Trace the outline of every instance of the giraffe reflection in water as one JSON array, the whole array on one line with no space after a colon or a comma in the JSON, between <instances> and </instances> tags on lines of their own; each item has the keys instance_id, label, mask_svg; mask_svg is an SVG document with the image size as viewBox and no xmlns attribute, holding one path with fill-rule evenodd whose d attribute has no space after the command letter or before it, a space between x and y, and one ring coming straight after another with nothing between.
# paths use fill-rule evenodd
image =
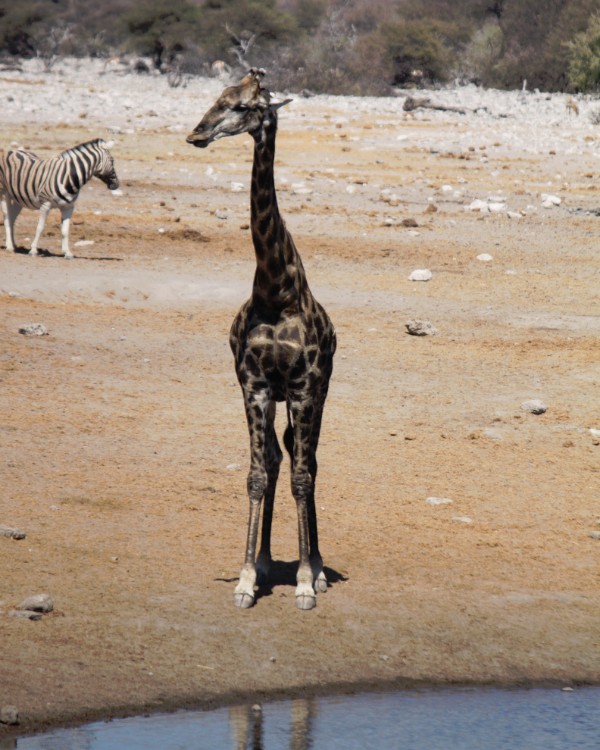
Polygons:
<instances>
[{"instance_id":1,"label":"giraffe reflection in water","mask_svg":"<svg viewBox=\"0 0 600 750\"><path fill-rule=\"evenodd\" d=\"M263 714L262 707L257 704L253 706L244 705L236 706L229 709L229 718L234 741L233 750L269 750L264 741L263 732ZM289 750L307 750L311 745L311 734L312 722L316 712L316 699L295 699L290 702L290 731Z\"/></svg>"}]
</instances>

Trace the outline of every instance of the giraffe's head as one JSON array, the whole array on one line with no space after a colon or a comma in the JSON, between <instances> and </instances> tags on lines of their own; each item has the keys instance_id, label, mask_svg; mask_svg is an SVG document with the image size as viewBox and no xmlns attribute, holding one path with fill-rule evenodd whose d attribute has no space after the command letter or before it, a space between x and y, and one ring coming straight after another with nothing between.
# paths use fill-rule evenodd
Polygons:
<instances>
[{"instance_id":1,"label":"giraffe's head","mask_svg":"<svg viewBox=\"0 0 600 750\"><path fill-rule=\"evenodd\" d=\"M208 110L194 130L187 136L186 141L194 146L204 148L214 141L223 137L232 136L247 132L253 134L259 131L266 113L269 109L274 110L291 100L278 103L271 102L270 91L260 86L261 79L265 74L265 70L261 68L252 68L237 85L228 87L224 90L212 107Z\"/></svg>"}]
</instances>

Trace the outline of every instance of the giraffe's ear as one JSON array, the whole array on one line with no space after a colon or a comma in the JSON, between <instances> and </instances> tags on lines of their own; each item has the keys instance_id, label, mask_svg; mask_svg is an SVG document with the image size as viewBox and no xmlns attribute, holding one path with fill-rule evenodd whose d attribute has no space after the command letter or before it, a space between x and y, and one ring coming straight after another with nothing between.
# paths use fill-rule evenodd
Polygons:
<instances>
[{"instance_id":1,"label":"giraffe's ear","mask_svg":"<svg viewBox=\"0 0 600 750\"><path fill-rule=\"evenodd\" d=\"M286 99L281 101L271 101L270 103L270 107L276 110L277 110L282 107L293 101L293 99L289 98Z\"/></svg>"}]
</instances>

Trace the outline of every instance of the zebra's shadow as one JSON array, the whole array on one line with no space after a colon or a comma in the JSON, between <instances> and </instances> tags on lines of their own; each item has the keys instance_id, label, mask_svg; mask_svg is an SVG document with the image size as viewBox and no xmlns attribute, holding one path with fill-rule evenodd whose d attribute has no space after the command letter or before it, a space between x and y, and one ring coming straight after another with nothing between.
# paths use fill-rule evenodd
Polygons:
<instances>
[{"instance_id":1,"label":"zebra's shadow","mask_svg":"<svg viewBox=\"0 0 600 750\"><path fill-rule=\"evenodd\" d=\"M88 256L75 254L75 257L69 260L81 260L107 262L121 262L125 259L119 257L109 256ZM64 259L63 252L53 252L49 250L41 248L38 248L38 252L36 257L43 258L53 258ZM14 252L21 255L29 255L29 248L18 246Z\"/></svg>"}]
</instances>

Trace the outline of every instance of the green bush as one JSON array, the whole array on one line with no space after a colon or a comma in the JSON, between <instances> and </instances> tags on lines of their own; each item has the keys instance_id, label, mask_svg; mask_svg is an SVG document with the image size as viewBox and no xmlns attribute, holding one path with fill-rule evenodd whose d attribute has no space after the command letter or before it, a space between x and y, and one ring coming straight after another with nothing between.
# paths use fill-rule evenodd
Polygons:
<instances>
[{"instance_id":1,"label":"green bush","mask_svg":"<svg viewBox=\"0 0 600 750\"><path fill-rule=\"evenodd\" d=\"M379 44L374 40L374 49L378 47L383 59L380 59L382 73L386 74L387 80L391 85L402 86L413 81L416 77L429 82L442 81L447 79L451 54L444 41L438 25L435 21L408 21L388 25L378 30Z\"/></svg>"},{"instance_id":2,"label":"green bush","mask_svg":"<svg viewBox=\"0 0 600 750\"><path fill-rule=\"evenodd\" d=\"M576 35L572 41L567 44L570 55L568 70L568 76L569 82L573 89L583 92L596 91L600 90L600 14L591 17L587 30Z\"/></svg>"}]
</instances>

